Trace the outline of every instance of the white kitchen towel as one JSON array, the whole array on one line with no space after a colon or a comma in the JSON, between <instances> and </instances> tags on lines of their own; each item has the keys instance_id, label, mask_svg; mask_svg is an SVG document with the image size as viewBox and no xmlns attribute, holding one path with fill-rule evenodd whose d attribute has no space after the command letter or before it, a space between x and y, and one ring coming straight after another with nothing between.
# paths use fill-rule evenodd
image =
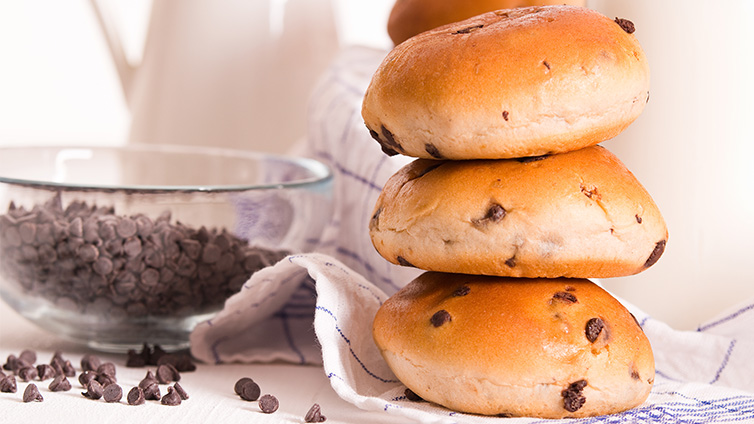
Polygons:
<instances>
[{"instance_id":1,"label":"white kitchen towel","mask_svg":"<svg viewBox=\"0 0 754 424\"><path fill-rule=\"evenodd\" d=\"M557 421L518 418L509 419L460 414L431 404L408 401L403 394L404 387L386 366L372 340L371 320L382 301L419 274L420 270L392 265L377 254L369 239L367 224L384 181L411 159L398 156L387 158L369 135L360 117L361 99L371 76L385 52L354 48L345 52L333 65L313 94L309 115L309 133L302 151L330 165L335 175L334 213L318 244L316 253L290 256L273 266L256 273L214 318L197 326L191 336L192 353L198 358L209 363L285 361L297 363L322 363L335 391L344 399L364 409L384 411L422 422L463 423L489 422L540 423ZM655 354L657 373L654 387L646 404L621 414L578 420L563 420L569 423L691 423L754 422L754 303L754 299L693 331L677 331L624 302L637 318L650 339Z\"/></svg>"}]
</instances>

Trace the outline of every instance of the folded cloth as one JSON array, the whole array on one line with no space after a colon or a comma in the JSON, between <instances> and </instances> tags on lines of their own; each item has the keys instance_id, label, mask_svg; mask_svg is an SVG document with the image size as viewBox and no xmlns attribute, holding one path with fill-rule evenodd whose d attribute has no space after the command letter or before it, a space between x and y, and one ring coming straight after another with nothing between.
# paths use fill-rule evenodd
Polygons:
<instances>
[{"instance_id":1,"label":"folded cloth","mask_svg":"<svg viewBox=\"0 0 754 424\"><path fill-rule=\"evenodd\" d=\"M377 197L385 180L411 159L385 156L364 127L360 115L361 100L369 80L385 52L356 48L347 51L336 61L313 94L307 143L308 154L328 164L335 173L334 213L318 244L317 253L293 255L255 274L214 318L198 325L191 335L191 352L199 359L210 363L283 361L322 364L334 390L345 400L367 410L378 410L423 422L469 423L499 421L504 419L457 413L432 404L406 400L403 386L386 365L372 339L371 326L376 311L386 298L419 274L420 270L392 265L377 254L369 240L367 224ZM656 423L661 422L704 423L733 422L754 422L754 310L754 301L741 305L694 331L676 331L623 300L624 305L635 315L652 343L657 368L655 384L648 400L641 406L620 414L562 422ZM539 423L560 421L517 418L506 422Z\"/></svg>"}]
</instances>

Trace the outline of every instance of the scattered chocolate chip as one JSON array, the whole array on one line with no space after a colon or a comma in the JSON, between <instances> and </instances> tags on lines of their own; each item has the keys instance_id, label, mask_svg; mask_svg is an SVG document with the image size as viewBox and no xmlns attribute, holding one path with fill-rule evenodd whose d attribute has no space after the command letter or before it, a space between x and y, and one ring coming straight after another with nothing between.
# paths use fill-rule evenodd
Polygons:
<instances>
[{"instance_id":1,"label":"scattered chocolate chip","mask_svg":"<svg viewBox=\"0 0 754 424\"><path fill-rule=\"evenodd\" d=\"M500 413L496 414L496 417L503 418L513 418L514 416L513 414L505 412Z\"/></svg>"},{"instance_id":2,"label":"scattered chocolate chip","mask_svg":"<svg viewBox=\"0 0 754 424\"><path fill-rule=\"evenodd\" d=\"M86 388L88 385L90 381L95 380L97 376L96 371L85 371L80 374L79 375L78 380L82 387Z\"/></svg>"},{"instance_id":3,"label":"scattered chocolate chip","mask_svg":"<svg viewBox=\"0 0 754 424\"><path fill-rule=\"evenodd\" d=\"M590 199L594 198L598 201L601 197L601 196L598 191L598 187L588 187L582 184L580 187L581 192L587 197Z\"/></svg>"},{"instance_id":4,"label":"scattered chocolate chip","mask_svg":"<svg viewBox=\"0 0 754 424\"><path fill-rule=\"evenodd\" d=\"M87 391L82 393L83 396L89 399L96 400L101 398L103 394L103 388L101 384L95 379L92 380L87 383Z\"/></svg>"},{"instance_id":5,"label":"scattered chocolate chip","mask_svg":"<svg viewBox=\"0 0 754 424\"><path fill-rule=\"evenodd\" d=\"M276 412L279 406L279 400L274 396L269 394L264 394L259 400L259 406L262 412L267 414Z\"/></svg>"},{"instance_id":6,"label":"scattered chocolate chip","mask_svg":"<svg viewBox=\"0 0 754 424\"><path fill-rule=\"evenodd\" d=\"M429 154L434 158L439 159L443 159L444 157L440 152L438 148L433 144L429 143L425 143L425 151Z\"/></svg>"},{"instance_id":7,"label":"scattered chocolate chip","mask_svg":"<svg viewBox=\"0 0 754 424\"><path fill-rule=\"evenodd\" d=\"M554 294L553 299L558 300L560 300L567 303L577 303L578 301L577 297L571 293L563 291Z\"/></svg>"},{"instance_id":8,"label":"scattered chocolate chip","mask_svg":"<svg viewBox=\"0 0 754 424\"><path fill-rule=\"evenodd\" d=\"M35 364L37 360L37 356L35 351L27 349L25 349L19 354L18 359L29 365L31 365Z\"/></svg>"},{"instance_id":9,"label":"scattered chocolate chip","mask_svg":"<svg viewBox=\"0 0 754 424\"><path fill-rule=\"evenodd\" d=\"M240 396L243 385L253 381L252 379L247 377L242 377L244 378L240 378L235 384L234 387L234 391L238 396L239 394Z\"/></svg>"},{"instance_id":10,"label":"scattered chocolate chip","mask_svg":"<svg viewBox=\"0 0 754 424\"><path fill-rule=\"evenodd\" d=\"M7 357L6 363L3 365L3 369L7 371L11 371L15 372L19 367L19 360L15 355L11 354Z\"/></svg>"},{"instance_id":11,"label":"scattered chocolate chip","mask_svg":"<svg viewBox=\"0 0 754 424\"><path fill-rule=\"evenodd\" d=\"M404 392L404 394L409 401L416 402L423 402L424 400L423 398L411 390L407 388Z\"/></svg>"},{"instance_id":12,"label":"scattered chocolate chip","mask_svg":"<svg viewBox=\"0 0 754 424\"><path fill-rule=\"evenodd\" d=\"M393 149L396 151L401 151L403 150L400 144L396 140L392 132L390 132L383 124L381 127L382 136L383 135L389 148Z\"/></svg>"},{"instance_id":13,"label":"scattered chocolate chip","mask_svg":"<svg viewBox=\"0 0 754 424\"><path fill-rule=\"evenodd\" d=\"M168 353L162 349L160 345L154 345L149 351L148 361L147 365L158 365L160 360L163 356Z\"/></svg>"},{"instance_id":14,"label":"scattered chocolate chip","mask_svg":"<svg viewBox=\"0 0 754 424\"><path fill-rule=\"evenodd\" d=\"M639 380L641 379L639 372L634 368L632 367L630 374L632 378L632 379Z\"/></svg>"},{"instance_id":15,"label":"scattered chocolate chip","mask_svg":"<svg viewBox=\"0 0 754 424\"><path fill-rule=\"evenodd\" d=\"M80 363L82 371L95 371L99 368L102 363L100 359L96 355L90 354L85 354L81 359Z\"/></svg>"},{"instance_id":16,"label":"scattered chocolate chip","mask_svg":"<svg viewBox=\"0 0 754 424\"><path fill-rule=\"evenodd\" d=\"M255 401L259 399L261 392L259 385L251 379L243 378L237 382L235 388L238 395L243 399L249 401Z\"/></svg>"},{"instance_id":17,"label":"scattered chocolate chip","mask_svg":"<svg viewBox=\"0 0 754 424\"><path fill-rule=\"evenodd\" d=\"M173 388L178 394L182 400L187 400L189 397L188 393L183 388L180 384L176 382L173 386Z\"/></svg>"},{"instance_id":18,"label":"scattered chocolate chip","mask_svg":"<svg viewBox=\"0 0 754 424\"><path fill-rule=\"evenodd\" d=\"M637 223L641 224L642 222L642 217L641 217L637 214L636 213L635 218L637 222Z\"/></svg>"},{"instance_id":19,"label":"scattered chocolate chip","mask_svg":"<svg viewBox=\"0 0 754 424\"><path fill-rule=\"evenodd\" d=\"M148 370L145 376L140 382L138 386L142 388L143 389L152 384L157 384L159 383L152 372Z\"/></svg>"},{"instance_id":20,"label":"scattered chocolate chip","mask_svg":"<svg viewBox=\"0 0 754 424\"><path fill-rule=\"evenodd\" d=\"M513 256L505 261L505 265L506 265L511 268L514 268L516 265L516 261L515 256Z\"/></svg>"},{"instance_id":21,"label":"scattered chocolate chip","mask_svg":"<svg viewBox=\"0 0 754 424\"><path fill-rule=\"evenodd\" d=\"M466 296L470 291L470 287L467 285L463 285L455 290L452 294L453 297L457 297Z\"/></svg>"},{"instance_id":22,"label":"scattered chocolate chip","mask_svg":"<svg viewBox=\"0 0 754 424\"><path fill-rule=\"evenodd\" d=\"M401 256L397 256L396 260L400 265L408 267L415 267L414 265Z\"/></svg>"},{"instance_id":23,"label":"scattered chocolate chip","mask_svg":"<svg viewBox=\"0 0 754 424\"><path fill-rule=\"evenodd\" d=\"M168 383L180 381L180 374L174 366L170 364L162 364L158 366L155 374L157 381L161 384L168 384Z\"/></svg>"},{"instance_id":24,"label":"scattered chocolate chip","mask_svg":"<svg viewBox=\"0 0 754 424\"><path fill-rule=\"evenodd\" d=\"M27 382L35 379L38 377L38 373L36 367L32 366L25 366L17 370L17 375L22 381Z\"/></svg>"},{"instance_id":25,"label":"scattered chocolate chip","mask_svg":"<svg viewBox=\"0 0 754 424\"><path fill-rule=\"evenodd\" d=\"M168 387L166 395L162 397L160 401L162 405L172 406L176 406L181 404L182 400L179 394L172 387Z\"/></svg>"},{"instance_id":26,"label":"scattered chocolate chip","mask_svg":"<svg viewBox=\"0 0 754 424\"><path fill-rule=\"evenodd\" d=\"M158 383L154 383L148 384L144 387L142 389L144 393L145 400L161 400L161 394L160 389Z\"/></svg>"},{"instance_id":27,"label":"scattered chocolate chip","mask_svg":"<svg viewBox=\"0 0 754 424\"><path fill-rule=\"evenodd\" d=\"M69 391L72 387L70 382L65 375L57 375L53 380L48 387L49 390L54 392L63 391Z\"/></svg>"},{"instance_id":28,"label":"scattered chocolate chip","mask_svg":"<svg viewBox=\"0 0 754 424\"><path fill-rule=\"evenodd\" d=\"M431 324L435 327L439 327L452 320L451 316L445 309L437 311L430 319Z\"/></svg>"},{"instance_id":29,"label":"scattered chocolate chip","mask_svg":"<svg viewBox=\"0 0 754 424\"><path fill-rule=\"evenodd\" d=\"M0 392L7 393L16 393L17 389L17 384L16 379L14 375L8 375L6 376L0 377Z\"/></svg>"},{"instance_id":30,"label":"scattered chocolate chip","mask_svg":"<svg viewBox=\"0 0 754 424\"><path fill-rule=\"evenodd\" d=\"M585 335L587 339L590 343L594 343L597 339L602 331L604 327L604 321L600 318L596 317L590 319L587 323L585 329Z\"/></svg>"},{"instance_id":31,"label":"scattered chocolate chip","mask_svg":"<svg viewBox=\"0 0 754 424\"><path fill-rule=\"evenodd\" d=\"M497 222L501 220L505 217L507 212L501 205L497 204L492 204L488 210L486 214L484 219L494 222Z\"/></svg>"},{"instance_id":32,"label":"scattered chocolate chip","mask_svg":"<svg viewBox=\"0 0 754 424\"><path fill-rule=\"evenodd\" d=\"M28 384L23 394L23 402L26 403L32 402L34 401L41 402L44 400L36 385L32 383Z\"/></svg>"},{"instance_id":33,"label":"scattered chocolate chip","mask_svg":"<svg viewBox=\"0 0 754 424\"><path fill-rule=\"evenodd\" d=\"M137 386L132 388L127 395L127 403L130 405L141 405L145 403L145 397L143 389Z\"/></svg>"},{"instance_id":34,"label":"scattered chocolate chip","mask_svg":"<svg viewBox=\"0 0 754 424\"><path fill-rule=\"evenodd\" d=\"M95 372L99 375L105 375L113 377L117 376L116 375L116 368L114 364L109 362L105 363L103 363L98 366Z\"/></svg>"},{"instance_id":35,"label":"scattered chocolate chip","mask_svg":"<svg viewBox=\"0 0 754 424\"><path fill-rule=\"evenodd\" d=\"M111 403L119 402L123 396L122 389L117 383L112 383L104 387L103 392L103 398L106 402Z\"/></svg>"},{"instance_id":36,"label":"scattered chocolate chip","mask_svg":"<svg viewBox=\"0 0 754 424\"><path fill-rule=\"evenodd\" d=\"M468 27L453 32L453 34L467 34L479 29L483 27L485 25L481 24L480 24Z\"/></svg>"},{"instance_id":37,"label":"scattered chocolate chip","mask_svg":"<svg viewBox=\"0 0 754 424\"><path fill-rule=\"evenodd\" d=\"M147 359L142 353L138 353L135 349L129 349L127 352L126 367L133 368L138 368L143 367L147 365Z\"/></svg>"},{"instance_id":38,"label":"scattered chocolate chip","mask_svg":"<svg viewBox=\"0 0 754 424\"><path fill-rule=\"evenodd\" d=\"M585 396L583 394L583 390L587 385L587 380L580 380L570 384L568 388L564 389L561 393L564 400L564 408L570 412L575 412L583 406L586 400Z\"/></svg>"},{"instance_id":39,"label":"scattered chocolate chip","mask_svg":"<svg viewBox=\"0 0 754 424\"><path fill-rule=\"evenodd\" d=\"M55 369L51 365L47 364L41 364L36 366L37 370L38 378L41 382L51 378L54 378L56 375Z\"/></svg>"},{"instance_id":40,"label":"scattered chocolate chip","mask_svg":"<svg viewBox=\"0 0 754 424\"><path fill-rule=\"evenodd\" d=\"M647 259L644 265L645 268L648 268L655 264L660 258L664 252L666 244L666 240L662 240L656 243L655 247L650 255Z\"/></svg>"},{"instance_id":41,"label":"scattered chocolate chip","mask_svg":"<svg viewBox=\"0 0 754 424\"><path fill-rule=\"evenodd\" d=\"M551 66L548 61L546 61L546 60L541 63L549 70L551 69Z\"/></svg>"},{"instance_id":42,"label":"scattered chocolate chip","mask_svg":"<svg viewBox=\"0 0 754 424\"><path fill-rule=\"evenodd\" d=\"M509 112L507 111L503 111L502 114L502 116L505 121L509 121Z\"/></svg>"},{"instance_id":43,"label":"scattered chocolate chip","mask_svg":"<svg viewBox=\"0 0 754 424\"><path fill-rule=\"evenodd\" d=\"M629 34L633 34L635 31L635 26L632 21L625 19L616 17L614 21L626 32Z\"/></svg>"},{"instance_id":44,"label":"scattered chocolate chip","mask_svg":"<svg viewBox=\"0 0 754 424\"><path fill-rule=\"evenodd\" d=\"M156 365L169 364L173 366L177 371L182 372L190 372L196 370L196 366L193 361L191 357L188 353L171 353L162 355L157 361Z\"/></svg>"},{"instance_id":45,"label":"scattered chocolate chip","mask_svg":"<svg viewBox=\"0 0 754 424\"><path fill-rule=\"evenodd\" d=\"M304 420L308 423L317 423L326 421L326 417L321 414L321 409L320 404L314 403L308 411L305 416Z\"/></svg>"}]
</instances>

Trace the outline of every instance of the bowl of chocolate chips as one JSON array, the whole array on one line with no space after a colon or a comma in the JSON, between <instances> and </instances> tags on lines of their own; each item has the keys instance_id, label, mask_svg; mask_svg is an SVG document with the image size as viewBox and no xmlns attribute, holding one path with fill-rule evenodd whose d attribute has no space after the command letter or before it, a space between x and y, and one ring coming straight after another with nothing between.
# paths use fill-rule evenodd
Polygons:
<instances>
[{"instance_id":1,"label":"bowl of chocolate chips","mask_svg":"<svg viewBox=\"0 0 754 424\"><path fill-rule=\"evenodd\" d=\"M187 347L189 334L197 323L207 319L220 309L227 298L240 290L253 273L292 254L313 250L331 216L332 174L324 164L307 158L223 149L156 145L128 145L113 147L0 147L0 297L21 315L48 331L103 351L124 351L149 343L175 349Z\"/></svg>"}]
</instances>

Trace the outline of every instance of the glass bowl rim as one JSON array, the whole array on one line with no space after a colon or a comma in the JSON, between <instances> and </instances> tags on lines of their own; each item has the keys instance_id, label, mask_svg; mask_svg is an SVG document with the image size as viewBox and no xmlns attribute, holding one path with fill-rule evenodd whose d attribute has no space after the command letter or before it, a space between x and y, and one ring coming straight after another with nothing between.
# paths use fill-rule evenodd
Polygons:
<instances>
[{"instance_id":1,"label":"glass bowl rim","mask_svg":"<svg viewBox=\"0 0 754 424\"><path fill-rule=\"evenodd\" d=\"M302 189L313 187L330 182L333 178L332 170L321 161L307 157L258 151L226 148L159 144L128 144L115 146L75 145L44 145L0 147L0 154L11 151L27 151L32 155L35 151L76 150L103 151L117 151L189 154L204 154L216 157L228 157L259 161L270 160L286 162L300 167L312 173L311 177L298 179L290 181L265 184L187 185L122 185L69 183L31 179L6 177L0 168L0 183L43 189L118 192L154 193L175 192L201 192L205 193L220 192L236 192L256 190L297 188Z\"/></svg>"}]
</instances>

